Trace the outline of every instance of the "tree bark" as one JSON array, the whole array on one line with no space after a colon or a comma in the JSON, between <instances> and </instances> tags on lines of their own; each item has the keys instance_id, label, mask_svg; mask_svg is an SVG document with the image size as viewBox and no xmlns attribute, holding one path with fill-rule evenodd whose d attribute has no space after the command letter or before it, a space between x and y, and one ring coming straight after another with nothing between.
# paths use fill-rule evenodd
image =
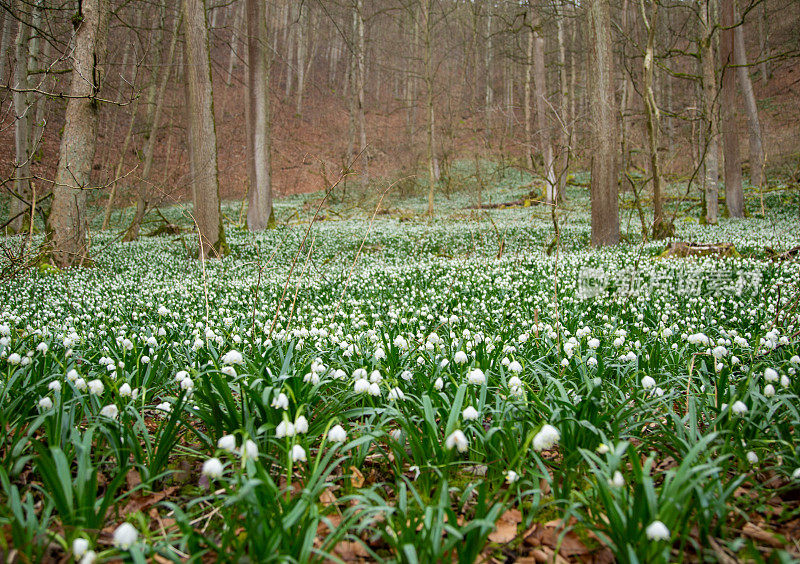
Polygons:
<instances>
[{"instance_id":1,"label":"tree bark","mask_svg":"<svg viewBox=\"0 0 800 564\"><path fill-rule=\"evenodd\" d=\"M763 148L762 133L756 100L750 76L745 46L743 25L737 25L734 30L735 38L734 51L738 77L744 100L748 123L749 145L750 178L752 186L762 187L764 180L765 155Z\"/></svg>"},{"instance_id":2,"label":"tree bark","mask_svg":"<svg viewBox=\"0 0 800 564\"><path fill-rule=\"evenodd\" d=\"M698 0L701 29L700 33L699 50L701 59L703 111L703 142L700 150L704 171L705 220L707 224L716 224L718 220L718 190L719 168L718 160L719 142L716 114L716 104L717 90L715 73L714 38L715 33L714 0Z\"/></svg>"},{"instance_id":3,"label":"tree bark","mask_svg":"<svg viewBox=\"0 0 800 564\"><path fill-rule=\"evenodd\" d=\"M231 86L236 63L239 57L240 32L242 24L242 19L244 15L245 7L239 3L234 6L235 14L233 22L233 27L231 39L231 47L228 64L228 68L226 78L226 86Z\"/></svg>"},{"instance_id":4,"label":"tree bark","mask_svg":"<svg viewBox=\"0 0 800 564\"><path fill-rule=\"evenodd\" d=\"M533 59L534 33L532 24L528 31L528 35L525 70L524 95L524 120L526 165L529 170L533 172L534 164L532 155L533 147L531 105L532 75Z\"/></svg>"},{"instance_id":5,"label":"tree bark","mask_svg":"<svg viewBox=\"0 0 800 564\"><path fill-rule=\"evenodd\" d=\"M544 39L541 34L540 29L541 22L533 7L531 9L534 46L533 51L534 93L536 109L537 127L539 131L539 136L544 166L544 174L546 182L546 202L554 205L556 196L556 188L555 165L553 155L552 140L549 114L546 102L547 90L544 57Z\"/></svg>"},{"instance_id":6,"label":"tree bark","mask_svg":"<svg viewBox=\"0 0 800 564\"><path fill-rule=\"evenodd\" d=\"M16 7L15 1L11 0L8 12L3 13L4 16L2 26L2 35L0 35L0 84L7 84L6 79L6 70L11 41L13 34L15 20L12 16Z\"/></svg>"},{"instance_id":7,"label":"tree bark","mask_svg":"<svg viewBox=\"0 0 800 564\"><path fill-rule=\"evenodd\" d=\"M262 0L246 0L247 14L247 51L248 61L246 107L249 191L248 196L247 225L250 231L258 231L273 227L275 223L272 205L270 108L269 103L269 79L268 32L266 23L265 4ZM298 99L301 93L298 87Z\"/></svg>"},{"instance_id":8,"label":"tree bark","mask_svg":"<svg viewBox=\"0 0 800 564\"><path fill-rule=\"evenodd\" d=\"M591 166L591 241L594 246L618 244L619 240L618 197L618 161L619 133L616 115L618 106L615 100L613 51L611 41L611 26L609 0L589 0L587 4L588 74L588 91L589 95L591 148L593 156Z\"/></svg>"},{"instance_id":9,"label":"tree bark","mask_svg":"<svg viewBox=\"0 0 800 564\"><path fill-rule=\"evenodd\" d=\"M357 117L362 165L362 182L365 187L369 180L369 158L367 152L367 144L365 114L365 35L363 12L363 0L356 0L354 7L354 23L356 27L356 43L357 47L356 54L356 89Z\"/></svg>"},{"instance_id":10,"label":"tree bark","mask_svg":"<svg viewBox=\"0 0 800 564\"><path fill-rule=\"evenodd\" d=\"M214 119L212 81L206 15L204 0L183 0L183 23L185 27L185 56L187 96L188 136L194 215L200 241L200 258L205 259L211 256L220 257L227 252L220 210L216 135Z\"/></svg>"},{"instance_id":11,"label":"tree bark","mask_svg":"<svg viewBox=\"0 0 800 564\"><path fill-rule=\"evenodd\" d=\"M9 204L9 218L14 218L9 226L9 231L16 234L22 230L26 216L19 214L27 208L26 202L30 200L30 145L29 141L30 129L32 96L24 91L30 86L28 81L29 75L28 70L29 44L32 28L21 19L18 24L18 30L15 48L15 64L13 102L15 134L14 188L15 196L11 197Z\"/></svg>"},{"instance_id":12,"label":"tree bark","mask_svg":"<svg viewBox=\"0 0 800 564\"><path fill-rule=\"evenodd\" d=\"M744 217L744 208L742 184L742 175L739 142L736 120L736 74L734 66L735 0L721 0L721 17L720 56L722 73L721 100L721 123L724 152L724 174L726 198L726 206L730 217L739 218Z\"/></svg>"},{"instance_id":13,"label":"tree bark","mask_svg":"<svg viewBox=\"0 0 800 564\"><path fill-rule=\"evenodd\" d=\"M557 6L557 28L559 75L559 110L560 114L558 128L559 132L560 144L554 165L559 167L557 177L558 185L558 201L566 201L566 183L567 177L566 172L569 164L570 152L570 143L568 127L569 118L567 114L569 103L569 92L567 83L566 52L564 26L564 14L565 6L559 2Z\"/></svg>"},{"instance_id":14,"label":"tree bark","mask_svg":"<svg viewBox=\"0 0 800 564\"><path fill-rule=\"evenodd\" d=\"M434 194L436 182L435 143L434 85L434 74L432 56L432 28L430 11L432 0L422 0L422 17L424 29L424 60L425 72L427 123L427 136L428 178L429 184L427 213L432 216L434 212Z\"/></svg>"},{"instance_id":15,"label":"tree bark","mask_svg":"<svg viewBox=\"0 0 800 564\"><path fill-rule=\"evenodd\" d=\"M98 96L100 85L100 61L104 58L108 16L106 0L83 0L79 7L79 11L72 20L76 26L72 54L73 67L70 90L53 193L52 207L47 223L48 234L44 243L43 253L57 266L62 267L87 264L89 251L87 237L86 198L96 146L98 119Z\"/></svg>"}]
</instances>

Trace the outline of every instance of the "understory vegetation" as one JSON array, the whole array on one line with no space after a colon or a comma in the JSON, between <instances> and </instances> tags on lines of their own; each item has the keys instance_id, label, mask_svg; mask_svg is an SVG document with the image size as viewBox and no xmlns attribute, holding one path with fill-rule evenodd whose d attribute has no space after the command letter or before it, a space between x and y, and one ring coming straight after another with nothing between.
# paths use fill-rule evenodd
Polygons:
<instances>
[{"instance_id":1,"label":"understory vegetation","mask_svg":"<svg viewBox=\"0 0 800 564\"><path fill-rule=\"evenodd\" d=\"M516 201L509 209L477 209L459 192L439 204L440 217L422 218L423 200L387 197L382 214L369 207L296 198L277 203L278 228L253 235L238 225L239 202L223 205L229 254L221 260L195 261L197 242L180 207L163 210L164 221L186 230L123 244L113 231L92 234L93 268L35 270L3 281L0 290L0 541L7 556L20 562L65 559L80 561L297 561L489 562L550 560L644 562L749 559L793 560L800 537L800 353L796 256L780 254L800 245L797 192L769 192L763 213L751 197L751 217L703 227L687 216L676 219L678 240L735 245L737 256L664 258L665 242L641 241L637 212L623 206L621 222L626 242L613 248L589 249L588 197L574 186L556 215L558 240L550 212L523 199L532 188L509 181L486 189L485 202Z\"/></svg>"}]
</instances>

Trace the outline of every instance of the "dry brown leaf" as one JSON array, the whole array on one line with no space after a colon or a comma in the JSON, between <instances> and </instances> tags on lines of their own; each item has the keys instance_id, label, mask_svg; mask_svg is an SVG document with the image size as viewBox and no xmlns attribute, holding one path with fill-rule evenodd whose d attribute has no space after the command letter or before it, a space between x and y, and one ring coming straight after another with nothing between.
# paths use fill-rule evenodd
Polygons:
<instances>
[{"instance_id":1,"label":"dry brown leaf","mask_svg":"<svg viewBox=\"0 0 800 564\"><path fill-rule=\"evenodd\" d=\"M127 485L128 490L132 490L136 487L141 484L141 478L138 470L132 468L126 475L126 479Z\"/></svg>"},{"instance_id":2,"label":"dry brown leaf","mask_svg":"<svg viewBox=\"0 0 800 564\"><path fill-rule=\"evenodd\" d=\"M352 484L354 488L360 488L364 486L365 480L364 476L358 468L354 466L349 467L352 473L350 479Z\"/></svg>"},{"instance_id":3,"label":"dry brown leaf","mask_svg":"<svg viewBox=\"0 0 800 564\"><path fill-rule=\"evenodd\" d=\"M361 543L348 541L341 541L334 547L333 552L343 560L347 562L351 562L358 561L369 558L369 554L365 548L363 547Z\"/></svg>"},{"instance_id":4,"label":"dry brown leaf","mask_svg":"<svg viewBox=\"0 0 800 564\"><path fill-rule=\"evenodd\" d=\"M501 515L496 524L495 529L488 537L490 541L502 544L510 542L517 537L517 527L522 520L522 516L520 511L516 509L510 509Z\"/></svg>"},{"instance_id":5,"label":"dry brown leaf","mask_svg":"<svg viewBox=\"0 0 800 564\"><path fill-rule=\"evenodd\" d=\"M326 507L336 503L337 499L331 491L329 487L322 492L320 496L320 502Z\"/></svg>"},{"instance_id":6,"label":"dry brown leaf","mask_svg":"<svg viewBox=\"0 0 800 564\"><path fill-rule=\"evenodd\" d=\"M764 530L758 526L752 523L747 523L742 529L742 533L746 536L760 543L766 544L775 548L780 548L784 547L784 543L772 534Z\"/></svg>"},{"instance_id":7,"label":"dry brown leaf","mask_svg":"<svg viewBox=\"0 0 800 564\"><path fill-rule=\"evenodd\" d=\"M161 501L173 493L178 490L178 486L173 486L164 490L145 496L133 496L128 502L122 511L122 515L126 516L137 511L144 510Z\"/></svg>"}]
</instances>

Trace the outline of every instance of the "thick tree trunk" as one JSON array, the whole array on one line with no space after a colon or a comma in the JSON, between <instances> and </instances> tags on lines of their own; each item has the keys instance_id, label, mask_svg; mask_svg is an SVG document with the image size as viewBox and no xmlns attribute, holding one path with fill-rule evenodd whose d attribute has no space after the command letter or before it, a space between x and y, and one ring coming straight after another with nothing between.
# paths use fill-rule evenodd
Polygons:
<instances>
[{"instance_id":1,"label":"thick tree trunk","mask_svg":"<svg viewBox=\"0 0 800 564\"><path fill-rule=\"evenodd\" d=\"M724 152L724 175L726 199L726 206L730 217L740 218L744 216L744 207L742 185L742 174L738 134L736 120L736 73L734 67L734 35L735 15L734 0L721 0L720 10L721 14L720 60L722 72L721 99L721 124Z\"/></svg>"},{"instance_id":2,"label":"thick tree trunk","mask_svg":"<svg viewBox=\"0 0 800 564\"><path fill-rule=\"evenodd\" d=\"M29 87L28 74L29 43L31 32L31 27L21 20L18 24L18 30L15 48L15 64L13 101L15 134L14 194L9 203L9 217L14 218L9 227L9 232L18 233L23 229L23 224L26 216L18 215L27 208L27 203L30 199L30 145L29 141L31 116L32 110L31 106L32 96L24 91Z\"/></svg>"},{"instance_id":3,"label":"thick tree trunk","mask_svg":"<svg viewBox=\"0 0 800 564\"><path fill-rule=\"evenodd\" d=\"M14 11L16 6L15 1L11 0L8 13L3 10L3 16L2 31L0 37L0 85L4 85L8 84L6 81L7 64L10 57L10 51L11 39L14 34L14 29L15 19L11 15Z\"/></svg>"},{"instance_id":4,"label":"thick tree trunk","mask_svg":"<svg viewBox=\"0 0 800 564\"><path fill-rule=\"evenodd\" d=\"M203 0L183 0L183 23L185 31L185 48L188 130L188 138L195 226L199 233L201 260L213 256L220 257L227 252L220 210L216 135L214 117L212 84L206 13Z\"/></svg>"},{"instance_id":5,"label":"thick tree trunk","mask_svg":"<svg viewBox=\"0 0 800 564\"><path fill-rule=\"evenodd\" d=\"M297 27L297 40L296 61L297 83L295 95L295 112L299 117L302 113L302 100L306 77L306 64L308 36L307 31L308 8L304 3L300 3Z\"/></svg>"},{"instance_id":6,"label":"thick tree trunk","mask_svg":"<svg viewBox=\"0 0 800 564\"><path fill-rule=\"evenodd\" d=\"M619 133L616 115L618 106L615 99L613 51L611 41L611 26L609 0L589 0L587 4L588 74L588 90L589 94L591 149L593 155L591 167L591 241L594 246L618 244L620 238L618 212L618 161Z\"/></svg>"},{"instance_id":7,"label":"thick tree trunk","mask_svg":"<svg viewBox=\"0 0 800 564\"><path fill-rule=\"evenodd\" d=\"M701 22L699 48L701 59L703 111L703 142L700 150L704 171L705 220L707 224L716 224L718 220L718 190L719 168L718 162L719 142L716 114L716 104L717 90L715 72L714 41L715 19L714 0L699 0L699 11Z\"/></svg>"},{"instance_id":8,"label":"thick tree trunk","mask_svg":"<svg viewBox=\"0 0 800 564\"><path fill-rule=\"evenodd\" d=\"M763 186L764 178L765 155L763 149L762 134L757 105L750 75L745 46L743 25L737 25L734 31L735 37L734 51L738 77L744 100L748 123L749 145L750 179L753 186L759 187Z\"/></svg>"},{"instance_id":9,"label":"thick tree trunk","mask_svg":"<svg viewBox=\"0 0 800 564\"><path fill-rule=\"evenodd\" d=\"M56 177L53 188L53 201L47 224L48 233L43 250L54 264L60 267L85 264L88 259L89 244L87 238L86 197L96 146L98 118L98 103L96 99L100 85L100 72L99 65L104 56L108 16L106 0L84 0L79 4L80 12L72 20L76 26L72 53L73 69Z\"/></svg>"},{"instance_id":10,"label":"thick tree trunk","mask_svg":"<svg viewBox=\"0 0 800 564\"><path fill-rule=\"evenodd\" d=\"M556 187L555 165L553 156L552 139L548 107L546 98L547 94L546 75L544 59L544 40L540 31L540 20L537 14L532 10L532 21L534 45L533 52L534 92L536 111L537 125L544 166L544 174L546 182L546 202L554 205L556 197Z\"/></svg>"},{"instance_id":11,"label":"thick tree trunk","mask_svg":"<svg viewBox=\"0 0 800 564\"><path fill-rule=\"evenodd\" d=\"M492 123L492 107L493 99L492 76L492 54L493 47L492 24L493 7L492 2L485 2L486 12L486 39L485 62L485 92L484 96L485 128L485 133L488 139L490 134Z\"/></svg>"},{"instance_id":12,"label":"thick tree trunk","mask_svg":"<svg viewBox=\"0 0 800 564\"><path fill-rule=\"evenodd\" d=\"M356 59L356 86L357 116L359 135L359 142L362 164L362 182L365 187L369 181L369 157L367 153L367 144L365 114L365 31L363 13L363 0L356 0L354 17L356 28L356 42L357 46Z\"/></svg>"},{"instance_id":13,"label":"thick tree trunk","mask_svg":"<svg viewBox=\"0 0 800 564\"><path fill-rule=\"evenodd\" d=\"M272 209L270 111L269 102L269 78L268 33L265 15L265 3L261 0L246 0L247 14L247 52L248 60L246 106L249 192L248 197L247 224L249 231L259 231L274 226L275 222Z\"/></svg>"}]
</instances>

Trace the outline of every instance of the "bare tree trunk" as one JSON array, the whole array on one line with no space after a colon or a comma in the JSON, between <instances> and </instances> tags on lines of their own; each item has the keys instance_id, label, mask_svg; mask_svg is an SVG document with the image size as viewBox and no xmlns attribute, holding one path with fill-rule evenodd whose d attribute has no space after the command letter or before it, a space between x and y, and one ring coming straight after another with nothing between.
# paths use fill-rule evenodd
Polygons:
<instances>
[{"instance_id":1,"label":"bare tree trunk","mask_svg":"<svg viewBox=\"0 0 800 564\"><path fill-rule=\"evenodd\" d=\"M226 86L231 86L236 62L239 58L239 50L240 36L242 24L242 20L245 10L244 4L240 3L234 6L235 14L233 22L233 27L231 39L231 49L229 57L226 82Z\"/></svg>"},{"instance_id":2,"label":"bare tree trunk","mask_svg":"<svg viewBox=\"0 0 800 564\"><path fill-rule=\"evenodd\" d=\"M139 98L137 97L134 101L132 107L129 125L123 142L114 176L111 181L111 185L108 199L105 206L103 222L100 230L106 230L109 226L111 214L117 191L117 182L120 177L129 145L131 141L136 120Z\"/></svg>"},{"instance_id":3,"label":"bare tree trunk","mask_svg":"<svg viewBox=\"0 0 800 564\"><path fill-rule=\"evenodd\" d=\"M768 21L767 2L762 0L759 21L759 56L760 62L759 66L762 82L765 86L769 81L768 63L769 54L768 35Z\"/></svg>"},{"instance_id":4,"label":"bare tree trunk","mask_svg":"<svg viewBox=\"0 0 800 564\"><path fill-rule=\"evenodd\" d=\"M306 58L308 37L306 30L308 15L308 8L305 3L300 3L298 9L299 13L297 27L297 50L296 55L297 67L296 71L297 75L296 98L295 111L298 116L302 114L302 99L305 82Z\"/></svg>"},{"instance_id":5,"label":"bare tree trunk","mask_svg":"<svg viewBox=\"0 0 800 564\"><path fill-rule=\"evenodd\" d=\"M13 100L15 135L14 194L9 203L9 218L20 215L10 223L9 231L16 234L22 230L25 217L19 214L28 207L24 202L30 201L30 145L29 141L31 112L31 95L25 92L29 85L28 61L29 55L29 43L31 31L30 26L21 20L18 24L18 30L15 48L15 64Z\"/></svg>"},{"instance_id":6,"label":"bare tree trunk","mask_svg":"<svg viewBox=\"0 0 800 564\"><path fill-rule=\"evenodd\" d=\"M145 147L143 169L138 181L136 207L135 215L122 240L131 241L138 239L142 221L150 204L150 177L158 138L158 134L164 103L165 93L171 75L179 31L183 17L179 12L174 18L169 50L165 61L161 68L161 74L155 104L155 110L149 125L149 130ZM121 174L122 159L117 169L116 178ZM110 209L106 211L110 214Z\"/></svg>"},{"instance_id":7,"label":"bare tree trunk","mask_svg":"<svg viewBox=\"0 0 800 564\"><path fill-rule=\"evenodd\" d=\"M187 113L189 120L188 143L192 174L192 191L195 220L201 243L199 256L202 260L213 255L218 257L227 252L220 210L217 155L216 136L214 117L212 84L207 25L203 0L183 0L183 18L185 29L185 51L187 95Z\"/></svg>"},{"instance_id":8,"label":"bare tree trunk","mask_svg":"<svg viewBox=\"0 0 800 564\"><path fill-rule=\"evenodd\" d=\"M556 182L550 122L548 116L546 75L544 59L544 39L540 32L541 21L532 8L532 22L534 43L533 54L534 92L536 107L537 127L539 131L539 136L544 165L544 174L546 182L546 202L554 205L556 197Z\"/></svg>"},{"instance_id":9,"label":"bare tree trunk","mask_svg":"<svg viewBox=\"0 0 800 564\"><path fill-rule=\"evenodd\" d=\"M532 155L533 147L532 127L531 104L531 90L533 58L534 35L533 26L528 29L528 35L525 70L524 97L525 154L526 160L526 165L529 170L533 172L534 164Z\"/></svg>"},{"instance_id":10,"label":"bare tree trunk","mask_svg":"<svg viewBox=\"0 0 800 564\"><path fill-rule=\"evenodd\" d=\"M487 139L491 130L493 93L492 82L492 52L493 48L492 25L493 6L491 1L485 1L486 13L486 39L485 62L485 90L484 103L485 119L486 123L485 128Z\"/></svg>"},{"instance_id":11,"label":"bare tree trunk","mask_svg":"<svg viewBox=\"0 0 800 564\"><path fill-rule=\"evenodd\" d=\"M715 0L698 0L701 23L700 55L701 55L703 103L703 147L701 147L701 157L704 167L705 220L707 224L716 224L718 220L718 194L719 166L718 162L719 142L716 114L716 102L717 92L715 72L714 42L715 18Z\"/></svg>"},{"instance_id":12,"label":"bare tree trunk","mask_svg":"<svg viewBox=\"0 0 800 564\"><path fill-rule=\"evenodd\" d=\"M79 7L79 11L72 20L76 26L72 53L73 67L69 99L67 106L58 165L53 190L53 201L47 224L48 232L43 251L55 265L62 267L85 264L88 259L89 244L87 240L86 196L95 152L98 120L98 107L96 98L98 94L100 74L99 64L104 56L108 17L106 0L83 0Z\"/></svg>"},{"instance_id":13,"label":"bare tree trunk","mask_svg":"<svg viewBox=\"0 0 800 564\"><path fill-rule=\"evenodd\" d=\"M618 244L620 235L618 213L618 162L617 157L619 134L616 118L617 106L615 99L613 51L611 41L611 22L609 12L609 0L589 0L587 4L588 84L590 111L590 127L592 159L591 170L591 238L593 246Z\"/></svg>"},{"instance_id":14,"label":"bare tree trunk","mask_svg":"<svg viewBox=\"0 0 800 564\"><path fill-rule=\"evenodd\" d=\"M271 140L270 129L268 33L265 14L265 3L261 0L246 0L247 14L247 51L248 61L246 106L247 120L248 177L249 181L247 221L249 231L258 231L273 227L275 223L272 206L271 170ZM298 85L298 99L301 90Z\"/></svg>"},{"instance_id":15,"label":"bare tree trunk","mask_svg":"<svg viewBox=\"0 0 800 564\"><path fill-rule=\"evenodd\" d=\"M369 181L369 158L367 152L367 139L366 134L365 111L365 34L363 12L363 0L356 0L354 17L357 31L356 38L357 49L356 56L357 119L359 132L360 150L362 162L362 181L365 187Z\"/></svg>"},{"instance_id":16,"label":"bare tree trunk","mask_svg":"<svg viewBox=\"0 0 800 564\"><path fill-rule=\"evenodd\" d=\"M757 187L762 187L764 180L765 154L763 149L762 134L757 105L751 80L745 47L743 25L737 25L734 30L735 38L734 52L738 76L744 99L748 123L750 172L751 184Z\"/></svg>"},{"instance_id":17,"label":"bare tree trunk","mask_svg":"<svg viewBox=\"0 0 800 564\"><path fill-rule=\"evenodd\" d=\"M672 231L664 219L662 199L662 181L659 154L659 133L660 113L655 98L654 77L655 39L658 22L658 0L651 0L651 16L649 22L646 12L644 0L639 0L640 13L647 35L647 44L643 62L644 88L643 96L647 114L647 128L653 189L654 218L652 230L653 239L662 239L670 235Z\"/></svg>"},{"instance_id":18,"label":"bare tree trunk","mask_svg":"<svg viewBox=\"0 0 800 564\"><path fill-rule=\"evenodd\" d=\"M434 194L436 181L435 146L434 86L434 82L432 54L432 45L431 0L422 0L422 17L424 29L424 54L426 97L428 143L427 144L428 170L428 178L429 184L427 213L432 216L434 212Z\"/></svg>"},{"instance_id":19,"label":"bare tree trunk","mask_svg":"<svg viewBox=\"0 0 800 564\"><path fill-rule=\"evenodd\" d=\"M569 103L569 93L567 81L565 34L564 33L564 5L560 2L557 6L557 38L558 42L559 82L560 89L559 98L559 106L558 127L560 134L560 145L557 156L559 170L557 175L558 185L558 199L562 202L566 200L566 183L567 177L566 173L570 156L570 143L568 126L569 118L567 114Z\"/></svg>"},{"instance_id":20,"label":"bare tree trunk","mask_svg":"<svg viewBox=\"0 0 800 564\"><path fill-rule=\"evenodd\" d=\"M721 18L720 55L722 72L721 99L721 123L724 151L724 172L726 199L726 206L730 217L739 218L744 217L744 207L742 185L742 176L739 143L736 121L736 74L734 68L734 37L735 15L734 0L721 0Z\"/></svg>"},{"instance_id":21,"label":"bare tree trunk","mask_svg":"<svg viewBox=\"0 0 800 564\"><path fill-rule=\"evenodd\" d=\"M11 38L13 34L15 20L12 16L16 7L15 1L11 0L8 12L3 11L4 18L2 25L2 34L0 37L0 84L6 84L6 70L9 57Z\"/></svg>"},{"instance_id":22,"label":"bare tree trunk","mask_svg":"<svg viewBox=\"0 0 800 564\"><path fill-rule=\"evenodd\" d=\"M293 58L295 51L296 24L295 20L294 9L295 2L291 0L287 3L287 29L288 35L285 42L286 62L285 93L287 101L291 93L292 88L294 67Z\"/></svg>"}]
</instances>

